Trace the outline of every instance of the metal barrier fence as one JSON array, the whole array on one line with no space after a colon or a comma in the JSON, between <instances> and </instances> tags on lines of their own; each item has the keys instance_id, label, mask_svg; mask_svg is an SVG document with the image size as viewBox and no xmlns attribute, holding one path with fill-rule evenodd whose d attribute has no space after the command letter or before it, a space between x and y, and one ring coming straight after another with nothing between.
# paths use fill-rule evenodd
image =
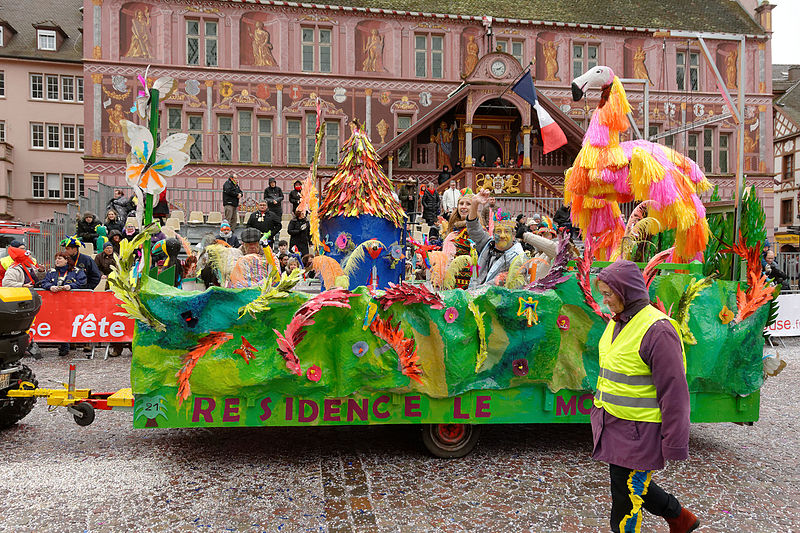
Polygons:
<instances>
[{"instance_id":1,"label":"metal barrier fence","mask_svg":"<svg viewBox=\"0 0 800 533\"><path fill-rule=\"evenodd\" d=\"M776 262L778 266L787 276L787 281L782 288L782 293L793 292L800 292L798 285L800 281L800 252L781 252L776 254Z\"/></svg>"}]
</instances>

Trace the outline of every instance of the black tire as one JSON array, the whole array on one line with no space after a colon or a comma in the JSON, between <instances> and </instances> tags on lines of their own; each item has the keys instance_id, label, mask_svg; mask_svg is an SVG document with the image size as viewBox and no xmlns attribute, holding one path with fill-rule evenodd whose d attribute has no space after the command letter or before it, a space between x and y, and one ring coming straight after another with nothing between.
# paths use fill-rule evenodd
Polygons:
<instances>
[{"instance_id":1,"label":"black tire","mask_svg":"<svg viewBox=\"0 0 800 533\"><path fill-rule=\"evenodd\" d=\"M477 425L465 424L430 424L423 427L422 436L423 443L430 453L437 457L444 458L457 458L464 457L472 451L478 442L481 427Z\"/></svg>"},{"instance_id":2,"label":"black tire","mask_svg":"<svg viewBox=\"0 0 800 533\"><path fill-rule=\"evenodd\" d=\"M4 395L0 396L0 430L5 429L14 425L28 415L33 408L36 402L36 397L26 398L9 398ZM26 365L22 365L22 369L12 376L12 384L22 381L33 383L35 387L38 386L38 382L30 368ZM12 388L17 388L13 384Z\"/></svg>"},{"instance_id":3,"label":"black tire","mask_svg":"<svg viewBox=\"0 0 800 533\"><path fill-rule=\"evenodd\" d=\"M86 426L91 425L95 418L95 411L92 405L86 402L81 402L73 406L74 409L80 411L82 417L77 414L73 414L73 417L76 423L80 426Z\"/></svg>"}]
</instances>

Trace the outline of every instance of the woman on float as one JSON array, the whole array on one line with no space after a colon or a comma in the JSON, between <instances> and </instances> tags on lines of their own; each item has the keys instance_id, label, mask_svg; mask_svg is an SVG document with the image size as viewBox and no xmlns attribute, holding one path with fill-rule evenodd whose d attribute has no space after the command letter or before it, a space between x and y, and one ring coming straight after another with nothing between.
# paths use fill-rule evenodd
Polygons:
<instances>
[{"instance_id":1,"label":"woman on float","mask_svg":"<svg viewBox=\"0 0 800 533\"><path fill-rule=\"evenodd\" d=\"M463 255L469 255L472 244L467 234L466 225L466 220L470 209L471 201L474 195L471 190L467 188L463 192L462 196L458 200L457 207L453 212L448 223L448 228L449 232L444 240L442 250L452 258ZM456 276L455 288L466 289L468 286L471 278L472 268L468 266L461 269ZM485 222L481 221L481 224L485 226Z\"/></svg>"}]
</instances>

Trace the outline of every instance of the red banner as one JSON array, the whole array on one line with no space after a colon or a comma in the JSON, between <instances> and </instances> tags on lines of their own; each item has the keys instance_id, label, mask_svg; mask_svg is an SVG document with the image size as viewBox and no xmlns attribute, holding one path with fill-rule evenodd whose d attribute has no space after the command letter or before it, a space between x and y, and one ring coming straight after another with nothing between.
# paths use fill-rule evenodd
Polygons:
<instances>
[{"instance_id":1,"label":"red banner","mask_svg":"<svg viewBox=\"0 0 800 533\"><path fill-rule=\"evenodd\" d=\"M114 314L123 311L113 293L109 291L99 292L80 290L54 293L42 290L37 290L42 299L42 306L36 317L32 330L35 340L41 343L61 342L90 343L131 342L135 323L132 319Z\"/></svg>"}]
</instances>

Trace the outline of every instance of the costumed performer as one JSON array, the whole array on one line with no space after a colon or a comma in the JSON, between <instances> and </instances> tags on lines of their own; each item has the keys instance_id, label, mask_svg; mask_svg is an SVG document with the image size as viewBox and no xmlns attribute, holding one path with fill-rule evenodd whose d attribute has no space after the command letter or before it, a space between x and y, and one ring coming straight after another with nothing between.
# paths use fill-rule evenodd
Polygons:
<instances>
[{"instance_id":1,"label":"costumed performer","mask_svg":"<svg viewBox=\"0 0 800 533\"><path fill-rule=\"evenodd\" d=\"M507 272L514 258L524 254L521 244L514 239L514 220L497 220L491 237L478 220L479 207L489 201L489 191L485 189L471 199L469 212L466 225L469 238L474 242L478 255L478 274L470 280L469 288L474 288L487 283L493 283L500 273Z\"/></svg>"},{"instance_id":2,"label":"costumed performer","mask_svg":"<svg viewBox=\"0 0 800 533\"><path fill-rule=\"evenodd\" d=\"M471 202L474 195L468 188L458 200L456 208L451 215L448 223L449 233L445 238L443 243L442 250L447 253L451 260L459 256L470 254L472 243L468 235L466 225L466 221L469 214ZM455 284L454 288L467 289L472 275L472 267L466 266L459 271L455 277ZM483 221L478 222L483 226Z\"/></svg>"},{"instance_id":3,"label":"costumed performer","mask_svg":"<svg viewBox=\"0 0 800 533\"><path fill-rule=\"evenodd\" d=\"M642 508L666 520L672 533L687 533L700 526L695 515L681 506L676 498L651 481L653 470L664 469L664 460L683 460L688 458L690 400L685 372L686 364L682 341L675 322L651 305L648 291L638 266L633 262L620 260L601 271L597 279L597 288L602 295L604 304L614 313L599 342L599 374L591 417L594 445L592 458L609 464L612 496L611 527L613 532L640 532L642 520Z\"/></svg>"}]
</instances>

